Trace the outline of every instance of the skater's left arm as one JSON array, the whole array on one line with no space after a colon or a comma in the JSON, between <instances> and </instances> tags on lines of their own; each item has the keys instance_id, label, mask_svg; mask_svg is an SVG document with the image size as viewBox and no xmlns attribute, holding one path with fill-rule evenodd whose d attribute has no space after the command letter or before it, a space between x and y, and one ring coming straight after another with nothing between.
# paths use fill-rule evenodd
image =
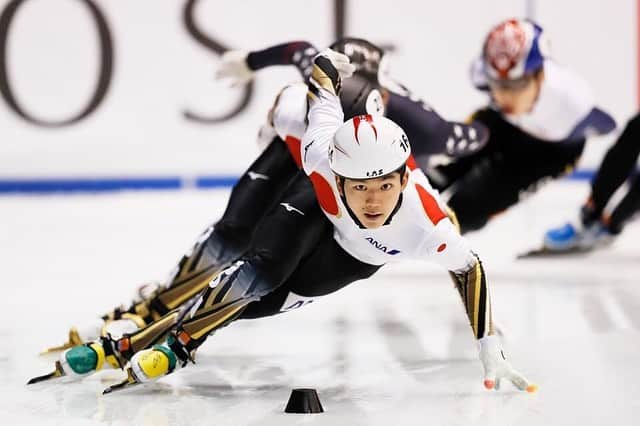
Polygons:
<instances>
[{"instance_id":1,"label":"skater's left arm","mask_svg":"<svg viewBox=\"0 0 640 426\"><path fill-rule=\"evenodd\" d=\"M491 302L485 273L482 263L477 255L470 248L465 238L460 235L450 219L445 216L436 224L434 236L432 240L434 245L433 250L435 260L449 271L461 298L472 329L476 339L481 339L493 333L491 313Z\"/></svg>"},{"instance_id":2,"label":"skater's left arm","mask_svg":"<svg viewBox=\"0 0 640 426\"><path fill-rule=\"evenodd\" d=\"M615 130L616 126L615 119L609 114L603 110L597 107L594 107L585 118L576 125L567 139L572 140L580 139L595 135L605 135Z\"/></svg>"},{"instance_id":3,"label":"skater's left arm","mask_svg":"<svg viewBox=\"0 0 640 426\"><path fill-rule=\"evenodd\" d=\"M436 226L440 240L444 241L437 247L443 255L439 257L439 262L448 268L461 298L470 323L479 346L479 357L484 367L484 386L488 389L499 389L502 379L508 380L521 391L535 392L538 388L533 385L521 374L514 369L506 359L499 337L494 334L491 312L491 301L485 271L478 255L470 249L465 238L458 234L456 228L448 218L444 218Z\"/></svg>"}]
</instances>

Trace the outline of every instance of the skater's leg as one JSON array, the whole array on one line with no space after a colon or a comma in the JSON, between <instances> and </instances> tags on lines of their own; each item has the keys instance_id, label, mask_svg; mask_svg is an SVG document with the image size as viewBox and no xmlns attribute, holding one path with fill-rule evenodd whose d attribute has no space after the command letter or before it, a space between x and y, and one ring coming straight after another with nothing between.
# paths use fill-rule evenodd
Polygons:
<instances>
[{"instance_id":1,"label":"skater's leg","mask_svg":"<svg viewBox=\"0 0 640 426\"><path fill-rule=\"evenodd\" d=\"M311 184L306 175L300 173L287 190L279 203L266 216L256 231L251 248L243 258L214 279L196 301L194 305L180 317L178 324L167 340L167 345L138 352L131 360L131 376L138 382L149 381L168 373L173 369L152 370L151 365L158 365L155 358L178 357L179 364L165 362L161 365L184 365L191 355L206 339L208 335L237 318L250 302L255 301L277 289L296 269L302 260L312 252L330 225L317 203ZM131 342L146 340L146 328L128 337Z\"/></svg>"},{"instance_id":2,"label":"skater's leg","mask_svg":"<svg viewBox=\"0 0 640 426\"><path fill-rule=\"evenodd\" d=\"M215 225L215 230L223 240L241 248L243 252L247 249L255 231L266 213L276 204L290 184L293 178L297 176L299 170L285 142L276 137L273 141L243 175L233 189L223 216Z\"/></svg>"},{"instance_id":3,"label":"skater's leg","mask_svg":"<svg viewBox=\"0 0 640 426\"><path fill-rule=\"evenodd\" d=\"M276 137L244 174L234 187L226 209L221 219L202 233L194 245L178 262L165 284L155 284L142 287L136 300L131 305L118 307L104 315L101 320L79 330L75 327L71 329L67 343L57 347L49 348L45 352L54 352L97 339L107 333L106 327L113 321L124 322L116 327L138 328L143 327L182 305L191 298L201 292L218 272L228 266L247 250L256 228L267 211L274 205L291 181L298 173L298 169L285 143Z\"/></svg>"},{"instance_id":4,"label":"skater's leg","mask_svg":"<svg viewBox=\"0 0 640 426\"><path fill-rule=\"evenodd\" d=\"M640 174L637 174L631 183L627 193L617 206L615 208L610 216L605 219L605 224L608 230L614 235L620 234L626 222L634 216L640 209Z\"/></svg>"},{"instance_id":5,"label":"skater's leg","mask_svg":"<svg viewBox=\"0 0 640 426\"><path fill-rule=\"evenodd\" d=\"M301 261L299 266L284 283L275 291L254 302L250 303L240 316L239 319L250 319L263 317L293 310L311 303L316 299L334 292L356 281L368 278L378 270L381 266L366 264L354 258L343 250L334 240L332 230L328 229L311 255Z\"/></svg>"},{"instance_id":6,"label":"skater's leg","mask_svg":"<svg viewBox=\"0 0 640 426\"><path fill-rule=\"evenodd\" d=\"M620 185L626 180L633 170L640 154L640 115L636 115L627 125L622 133L613 146L608 150L592 183L592 189L590 199L587 204L590 208L590 213L589 217L594 220L599 219L610 198Z\"/></svg>"},{"instance_id":7,"label":"skater's leg","mask_svg":"<svg viewBox=\"0 0 640 426\"><path fill-rule=\"evenodd\" d=\"M257 300L273 291L285 282L299 266L302 260L309 256L315 249L320 240L330 226L317 203L311 184L306 175L300 173L288 189L278 205L271 210L256 231L251 248L242 261L227 270L206 289L192 315L182 321L177 330L177 335L189 340L188 350L195 349L204 341L209 333L235 319L250 302Z\"/></svg>"},{"instance_id":8,"label":"skater's leg","mask_svg":"<svg viewBox=\"0 0 640 426\"><path fill-rule=\"evenodd\" d=\"M632 182L628 192L609 217L603 217L603 213L612 196L619 187L628 177L634 168L640 153L640 115L636 115L627 125L622 133L613 146L608 150L592 183L591 193L587 201L580 209L580 219L577 224L570 222L546 232L544 238L544 247L553 253L569 253L577 250L582 251L609 244L615 235L620 233L624 224L640 207L640 185L637 178Z\"/></svg>"},{"instance_id":9,"label":"skater's leg","mask_svg":"<svg viewBox=\"0 0 640 426\"><path fill-rule=\"evenodd\" d=\"M147 303L155 319L178 307L203 290L214 276L246 252L257 228L263 217L278 200L291 181L299 172L285 144L276 138L250 167L233 188L227 207L221 219L201 236L192 250L184 256L178 264L167 286L155 294Z\"/></svg>"}]
</instances>

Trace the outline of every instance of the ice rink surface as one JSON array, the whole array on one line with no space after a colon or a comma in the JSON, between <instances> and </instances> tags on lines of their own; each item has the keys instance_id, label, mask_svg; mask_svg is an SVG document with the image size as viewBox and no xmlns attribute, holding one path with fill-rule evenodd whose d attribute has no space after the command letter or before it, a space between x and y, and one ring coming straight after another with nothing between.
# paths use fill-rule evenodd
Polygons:
<instances>
[{"instance_id":1,"label":"ice rink surface","mask_svg":"<svg viewBox=\"0 0 640 426\"><path fill-rule=\"evenodd\" d=\"M138 283L164 277L202 229L221 215L228 193L224 191L143 192L102 195L0 197L0 254L2 274L0 321L0 425L291 425L295 424L346 425L638 425L640 407L640 221L630 225L610 249L563 259L515 261L515 254L538 243L545 228L560 224L573 215L588 192L586 183L564 182L547 185L536 195L497 219L481 232L469 235L487 270L496 319L506 334L506 350L512 364L540 386L537 394L518 393L509 385L499 392L485 391L476 349L461 303L445 272L424 264L389 265L371 280L358 283L299 310L263 320L237 322L213 335L199 352L196 364L152 385L102 397L101 390L123 376L112 369L77 383L24 385L29 378L50 371L54 361L37 356L42 348L64 341L69 325L79 325L130 299ZM316 387L326 412L321 415L292 415L282 413L292 387Z\"/></svg>"}]
</instances>

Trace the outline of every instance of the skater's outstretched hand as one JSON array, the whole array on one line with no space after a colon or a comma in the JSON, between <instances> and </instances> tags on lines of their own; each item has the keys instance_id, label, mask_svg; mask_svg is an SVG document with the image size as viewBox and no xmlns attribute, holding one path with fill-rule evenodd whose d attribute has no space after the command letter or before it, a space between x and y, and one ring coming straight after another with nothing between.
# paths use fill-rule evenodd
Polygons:
<instances>
[{"instance_id":1,"label":"skater's outstretched hand","mask_svg":"<svg viewBox=\"0 0 640 426\"><path fill-rule=\"evenodd\" d=\"M318 54L317 56L322 56L328 58L331 63L339 73L341 79L348 78L352 76L356 68L355 65L351 64L348 56L328 48Z\"/></svg>"},{"instance_id":2,"label":"skater's outstretched hand","mask_svg":"<svg viewBox=\"0 0 640 426\"><path fill-rule=\"evenodd\" d=\"M506 359L499 337L494 335L490 335L478 340L480 349L479 356L484 368L484 384L485 388L499 390L503 379L509 380L514 386L520 390L532 393L537 390L537 386L531 383L520 373L514 369Z\"/></svg>"},{"instance_id":3,"label":"skater's outstretched hand","mask_svg":"<svg viewBox=\"0 0 640 426\"><path fill-rule=\"evenodd\" d=\"M325 49L316 56L314 60L314 65L311 78L311 82L318 87L324 88L335 95L339 93L342 80L351 76L355 70L355 66L349 62L349 58L345 55L330 49Z\"/></svg>"},{"instance_id":4,"label":"skater's outstretched hand","mask_svg":"<svg viewBox=\"0 0 640 426\"><path fill-rule=\"evenodd\" d=\"M236 87L246 84L252 80L253 76L253 72L249 67L247 63L247 52L239 50L233 50L225 52L222 56L220 63L215 75L215 79L227 79L232 87Z\"/></svg>"}]
</instances>

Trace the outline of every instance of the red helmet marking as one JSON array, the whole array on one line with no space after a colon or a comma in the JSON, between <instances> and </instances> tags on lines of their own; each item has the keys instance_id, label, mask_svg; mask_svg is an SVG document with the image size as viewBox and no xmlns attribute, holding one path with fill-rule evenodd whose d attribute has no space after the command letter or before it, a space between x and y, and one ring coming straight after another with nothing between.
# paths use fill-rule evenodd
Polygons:
<instances>
[{"instance_id":1,"label":"red helmet marking","mask_svg":"<svg viewBox=\"0 0 640 426\"><path fill-rule=\"evenodd\" d=\"M447 218L447 215L443 212L435 199L425 188L418 184L415 184L415 186L423 206L425 212L430 220L434 225L440 222L442 219Z\"/></svg>"},{"instance_id":2,"label":"red helmet marking","mask_svg":"<svg viewBox=\"0 0 640 426\"><path fill-rule=\"evenodd\" d=\"M371 115L367 114L368 115L363 115L357 116L353 118L354 130L355 138L358 144L359 144L358 129L360 125L363 120L369 123L369 124L372 128L377 141L377 130L375 126L373 124L373 119Z\"/></svg>"},{"instance_id":3,"label":"red helmet marking","mask_svg":"<svg viewBox=\"0 0 640 426\"><path fill-rule=\"evenodd\" d=\"M485 59L498 73L501 78L507 78L509 71L515 67L523 55L526 41L526 34L519 21L512 19L504 22L495 27L488 35L485 45Z\"/></svg>"},{"instance_id":4,"label":"red helmet marking","mask_svg":"<svg viewBox=\"0 0 640 426\"><path fill-rule=\"evenodd\" d=\"M300 168L302 167L301 148L301 140L291 135L286 135L285 142L289 151L298 167Z\"/></svg>"},{"instance_id":5,"label":"red helmet marking","mask_svg":"<svg viewBox=\"0 0 640 426\"><path fill-rule=\"evenodd\" d=\"M337 216L339 212L339 209L336 197L332 188L328 181L323 176L316 172L314 172L309 176L313 185L316 196L320 205L324 211L333 216Z\"/></svg>"}]
</instances>

